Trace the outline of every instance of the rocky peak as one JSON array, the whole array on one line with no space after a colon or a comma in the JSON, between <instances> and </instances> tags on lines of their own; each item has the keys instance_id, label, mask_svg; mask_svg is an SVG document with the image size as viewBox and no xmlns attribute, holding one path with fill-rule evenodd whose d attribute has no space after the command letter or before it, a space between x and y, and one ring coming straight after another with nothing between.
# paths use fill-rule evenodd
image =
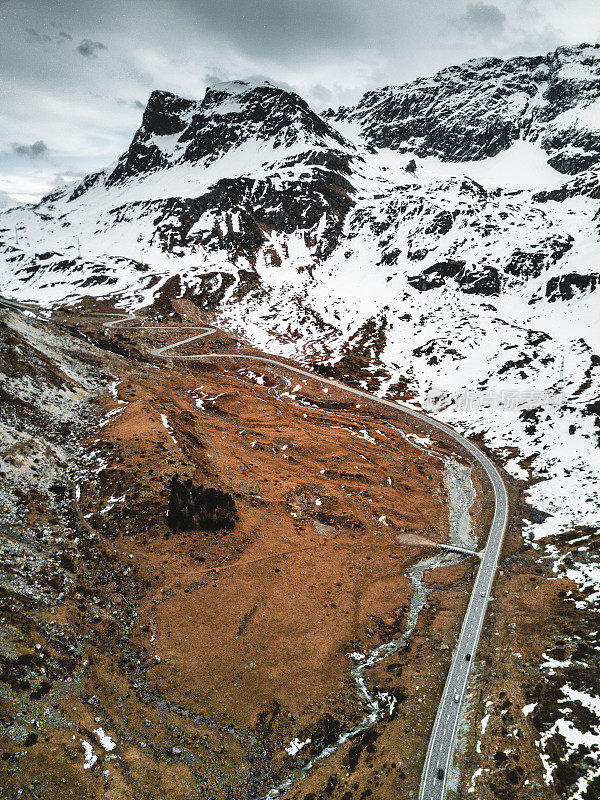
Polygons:
<instances>
[{"instance_id":1,"label":"rocky peak","mask_svg":"<svg viewBox=\"0 0 600 800\"><path fill-rule=\"evenodd\" d=\"M167 91L155 90L151 94L143 114L141 130L148 135L170 135L181 132L186 126L186 113L195 105L194 101L187 100Z\"/></svg>"},{"instance_id":2,"label":"rocky peak","mask_svg":"<svg viewBox=\"0 0 600 800\"><path fill-rule=\"evenodd\" d=\"M286 157L286 148L292 148L296 151L353 151L354 147L311 109L305 101L296 94L278 87L268 82L234 81L209 86L201 102L184 99L166 91L153 91L143 115L142 124L136 133L129 149L121 158L106 183L109 185L182 163L205 166L248 142L253 142L256 147L267 146L273 150L272 161Z\"/></svg>"},{"instance_id":3,"label":"rocky peak","mask_svg":"<svg viewBox=\"0 0 600 800\"><path fill-rule=\"evenodd\" d=\"M431 78L421 78L402 86L388 86L376 91L367 92L356 106L326 112L325 117L333 121L353 121L359 123L364 138L369 144L425 156L434 155L445 161L466 161L495 156L521 138L539 143L549 156L549 163L560 172L574 174L600 163L600 45L583 44L571 47L561 47L545 56L513 58L505 61L497 58L477 59L443 69Z\"/></svg>"},{"instance_id":4,"label":"rocky peak","mask_svg":"<svg viewBox=\"0 0 600 800\"><path fill-rule=\"evenodd\" d=\"M247 129L246 136L254 135L260 139L276 138L276 146L289 145L298 141L303 141L314 146L331 146L332 142L346 148L350 144L333 128L317 115L299 95L280 88L266 81L259 83L244 81L234 81L209 87L201 105L203 113L221 117L226 116L233 122L246 123Z\"/></svg>"}]
</instances>

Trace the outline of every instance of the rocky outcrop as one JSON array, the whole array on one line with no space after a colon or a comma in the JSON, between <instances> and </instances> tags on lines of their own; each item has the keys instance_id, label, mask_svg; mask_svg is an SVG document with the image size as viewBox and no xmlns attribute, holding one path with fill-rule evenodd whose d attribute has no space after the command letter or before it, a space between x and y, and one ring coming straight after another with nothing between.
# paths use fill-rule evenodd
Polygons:
<instances>
[{"instance_id":1,"label":"rocky outcrop","mask_svg":"<svg viewBox=\"0 0 600 800\"><path fill-rule=\"evenodd\" d=\"M582 275L575 273L562 274L551 279L547 282L545 295L551 303L560 300L572 300L578 293L587 292L592 292L596 290L600 284L600 274L596 273Z\"/></svg>"},{"instance_id":2,"label":"rocky outcrop","mask_svg":"<svg viewBox=\"0 0 600 800\"><path fill-rule=\"evenodd\" d=\"M543 272L556 263L571 249L573 242L573 236L553 236L538 243L537 249L527 250L516 248L510 257L505 267L505 271L510 275L522 279L527 279L533 277L539 277Z\"/></svg>"},{"instance_id":3,"label":"rocky outcrop","mask_svg":"<svg viewBox=\"0 0 600 800\"><path fill-rule=\"evenodd\" d=\"M489 265L473 266L467 266L466 262L458 260L454 261L449 261L437 263L427 268L418 274L407 278L409 284L420 291L426 291L443 287L451 280L467 294L477 294L485 296L496 295L500 293L501 285L500 273L497 269Z\"/></svg>"},{"instance_id":4,"label":"rocky outcrop","mask_svg":"<svg viewBox=\"0 0 600 800\"><path fill-rule=\"evenodd\" d=\"M164 91L155 91L151 94L143 115L141 128L147 135L166 136L180 133L186 128L186 119L189 111L196 107L194 101L182 98L172 93Z\"/></svg>"},{"instance_id":5,"label":"rocky outcrop","mask_svg":"<svg viewBox=\"0 0 600 800\"><path fill-rule=\"evenodd\" d=\"M339 133L309 108L308 104L296 94L265 83L259 85L241 81L236 81L229 84L221 84L208 88L202 102L197 105L187 127L178 139L185 147L182 157L183 161L194 162L208 157L213 159L249 140L271 142L275 148L300 145L308 149L319 146L331 149L337 146L346 150L353 147Z\"/></svg>"},{"instance_id":6,"label":"rocky outcrop","mask_svg":"<svg viewBox=\"0 0 600 800\"><path fill-rule=\"evenodd\" d=\"M208 165L249 142L253 144L269 143L263 155L269 159L268 149L280 150L283 157L286 149L294 148L298 155L316 150L332 154L337 160L337 167L347 172L350 157L356 148L324 120L311 110L305 101L296 94L268 84L236 81L209 87L200 103L162 91L155 91L151 95L140 126L130 146L106 180L107 186L177 165ZM258 147L252 157L261 159Z\"/></svg>"},{"instance_id":7,"label":"rocky outcrop","mask_svg":"<svg viewBox=\"0 0 600 800\"><path fill-rule=\"evenodd\" d=\"M600 198L600 176L597 170L594 170L585 172L556 189L539 191L533 194L533 199L535 202L544 203L551 201L558 202L562 202L567 199L581 196L599 200Z\"/></svg>"}]
</instances>

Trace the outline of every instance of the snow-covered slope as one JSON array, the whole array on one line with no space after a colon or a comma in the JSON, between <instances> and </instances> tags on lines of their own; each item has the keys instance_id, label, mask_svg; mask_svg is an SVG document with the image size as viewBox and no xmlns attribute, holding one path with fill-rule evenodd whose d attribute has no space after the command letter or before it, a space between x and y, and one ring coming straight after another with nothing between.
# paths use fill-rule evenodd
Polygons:
<instances>
[{"instance_id":1,"label":"snow-covered slope","mask_svg":"<svg viewBox=\"0 0 600 800\"><path fill-rule=\"evenodd\" d=\"M600 48L583 44L538 58L473 61L408 85L368 93L356 107L318 116L296 95L266 83L231 82L210 88L200 103L155 91L129 150L112 166L33 205L0 213L0 294L52 303L85 295L115 295L124 308L147 304L162 291L184 295L267 350L309 361L327 361L342 379L419 405L471 434L480 434L515 478L536 480L528 499L538 510L526 531L535 546L553 556L555 535L576 525L599 525L598 471L600 346L599 302L600 296ZM591 595L600 590L600 566L587 556L567 572Z\"/></svg>"}]
</instances>

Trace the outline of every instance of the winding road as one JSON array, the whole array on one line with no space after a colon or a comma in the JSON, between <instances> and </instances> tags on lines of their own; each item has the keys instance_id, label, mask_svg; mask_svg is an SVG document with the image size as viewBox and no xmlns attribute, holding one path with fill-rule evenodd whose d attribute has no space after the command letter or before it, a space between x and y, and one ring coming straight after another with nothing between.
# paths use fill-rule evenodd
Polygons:
<instances>
[{"instance_id":1,"label":"winding road","mask_svg":"<svg viewBox=\"0 0 600 800\"><path fill-rule=\"evenodd\" d=\"M480 464L490 480L494 495L494 514L485 547L480 553L481 561L438 708L428 747L420 785L419 800L443 800L446 795L446 784L453 756L462 706L485 617L508 519L509 507L505 485L493 462L476 446L448 425L419 412L389 400L382 399L364 391L345 386L336 381L268 357L228 353L214 353L190 355L174 355L171 350L214 333L215 329L198 327L201 333L151 351L154 357L201 360L230 359L245 361L252 360L276 367L328 385L342 391L405 414L450 436ZM108 328L126 320L135 320L134 316L128 316L103 324Z\"/></svg>"},{"instance_id":2,"label":"winding road","mask_svg":"<svg viewBox=\"0 0 600 800\"><path fill-rule=\"evenodd\" d=\"M479 554L481 559L468 606L439 704L428 747L420 784L419 800L443 800L446 795L446 783L454 751L461 710L482 628L508 520L508 497L502 478L491 460L477 447L449 426L415 410L400 405L392 401L379 398L367 392L345 386L336 381L268 357L231 353L214 353L187 355L172 354L173 350L214 333L216 329L191 325L190 328L201 332L176 342L150 351L153 357L199 360L225 359L258 362L302 376L409 416L430 427L438 430L451 437L482 466L491 483L495 500L493 518L485 547ZM133 315L116 315L116 319L102 324L107 328L138 319ZM0 298L0 304L14 310L31 310L26 306ZM182 330L167 326L141 326L141 330Z\"/></svg>"}]
</instances>

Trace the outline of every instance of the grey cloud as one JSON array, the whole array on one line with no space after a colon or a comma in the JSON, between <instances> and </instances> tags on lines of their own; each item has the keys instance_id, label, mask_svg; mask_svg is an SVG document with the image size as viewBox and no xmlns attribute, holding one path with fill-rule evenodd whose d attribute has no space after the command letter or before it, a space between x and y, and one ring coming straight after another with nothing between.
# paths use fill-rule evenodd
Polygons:
<instances>
[{"instance_id":1,"label":"grey cloud","mask_svg":"<svg viewBox=\"0 0 600 800\"><path fill-rule=\"evenodd\" d=\"M297 92L297 89L288 83L283 81L274 79L273 77L262 73L250 73L252 74L243 75L238 78L241 80L245 80L251 82L261 82L266 81L276 87L289 92Z\"/></svg>"},{"instance_id":2,"label":"grey cloud","mask_svg":"<svg viewBox=\"0 0 600 800\"><path fill-rule=\"evenodd\" d=\"M131 107L135 109L144 109L146 105L139 100L137 99L130 100L126 100L122 98L118 98L116 101L118 105L123 105Z\"/></svg>"},{"instance_id":3,"label":"grey cloud","mask_svg":"<svg viewBox=\"0 0 600 800\"><path fill-rule=\"evenodd\" d=\"M72 171L67 173L63 172L59 173L55 173L51 184L53 188L60 188L76 181L80 180L86 176L86 172L76 172Z\"/></svg>"},{"instance_id":4,"label":"grey cloud","mask_svg":"<svg viewBox=\"0 0 600 800\"><path fill-rule=\"evenodd\" d=\"M485 35L492 35L501 33L505 27L506 21L506 16L497 6L480 2L468 4L466 12L459 20L460 24Z\"/></svg>"},{"instance_id":5,"label":"grey cloud","mask_svg":"<svg viewBox=\"0 0 600 800\"><path fill-rule=\"evenodd\" d=\"M32 27L27 27L29 28L25 28L26 38L27 43L40 44L44 44L48 43L52 41L52 37L46 34L41 34Z\"/></svg>"},{"instance_id":6,"label":"grey cloud","mask_svg":"<svg viewBox=\"0 0 600 800\"><path fill-rule=\"evenodd\" d=\"M359 0L301 0L246 0L242 3L237 0L179 0L180 5L196 22L199 29L207 28L220 37L224 35L244 53L254 56L283 59L287 61L314 52L331 53L365 44L365 14L369 12ZM398 9L397 15L402 17L402 10Z\"/></svg>"},{"instance_id":7,"label":"grey cloud","mask_svg":"<svg viewBox=\"0 0 600 800\"><path fill-rule=\"evenodd\" d=\"M22 204L14 198L7 192L3 190L0 190L0 209L5 209L17 206Z\"/></svg>"},{"instance_id":8,"label":"grey cloud","mask_svg":"<svg viewBox=\"0 0 600 800\"><path fill-rule=\"evenodd\" d=\"M47 153L48 148L44 141L39 140L29 145L16 143L11 144L12 149L15 154L26 158L35 159L43 157Z\"/></svg>"},{"instance_id":9,"label":"grey cloud","mask_svg":"<svg viewBox=\"0 0 600 800\"><path fill-rule=\"evenodd\" d=\"M517 55L545 54L564 42L564 35L545 20L538 8L534 6L535 0L520 0L518 12L509 17L498 5L482 2L469 3L464 14L451 20L451 39L455 44L465 46L475 43L478 49L477 55L492 55L505 58Z\"/></svg>"},{"instance_id":10,"label":"grey cloud","mask_svg":"<svg viewBox=\"0 0 600 800\"><path fill-rule=\"evenodd\" d=\"M217 66L209 67L203 76L203 81L206 86L211 85L220 82L226 81L230 79L229 74Z\"/></svg>"},{"instance_id":11,"label":"grey cloud","mask_svg":"<svg viewBox=\"0 0 600 800\"><path fill-rule=\"evenodd\" d=\"M311 98L318 103L324 108L334 103L334 96L331 90L321 84L315 84L310 91Z\"/></svg>"},{"instance_id":12,"label":"grey cloud","mask_svg":"<svg viewBox=\"0 0 600 800\"><path fill-rule=\"evenodd\" d=\"M97 58L97 53L102 50L108 50L107 46L101 42L88 39L84 39L76 48L77 52L83 56L89 58Z\"/></svg>"},{"instance_id":13,"label":"grey cloud","mask_svg":"<svg viewBox=\"0 0 600 800\"><path fill-rule=\"evenodd\" d=\"M48 44L52 42L59 44L69 41L72 41L72 36L64 31L61 30L55 37L48 34L38 32L34 27L27 27L25 30L27 43L34 44Z\"/></svg>"}]
</instances>

